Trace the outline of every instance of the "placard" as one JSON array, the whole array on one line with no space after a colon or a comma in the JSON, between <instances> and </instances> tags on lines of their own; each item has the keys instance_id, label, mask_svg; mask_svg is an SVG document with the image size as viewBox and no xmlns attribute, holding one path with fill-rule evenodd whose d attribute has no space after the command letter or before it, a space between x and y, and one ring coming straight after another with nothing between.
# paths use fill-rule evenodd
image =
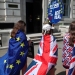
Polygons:
<instances>
[{"instance_id":1,"label":"placard","mask_svg":"<svg viewBox=\"0 0 75 75\"><path fill-rule=\"evenodd\" d=\"M51 23L55 24L59 22L62 18L64 10L64 6L62 0L52 0L48 6L48 17Z\"/></svg>"}]
</instances>

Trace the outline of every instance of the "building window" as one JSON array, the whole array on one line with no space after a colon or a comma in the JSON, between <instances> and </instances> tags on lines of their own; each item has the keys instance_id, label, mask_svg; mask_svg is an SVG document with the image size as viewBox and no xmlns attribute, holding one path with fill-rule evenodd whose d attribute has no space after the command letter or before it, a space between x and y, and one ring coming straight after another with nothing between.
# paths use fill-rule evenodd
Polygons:
<instances>
[{"instance_id":1,"label":"building window","mask_svg":"<svg viewBox=\"0 0 75 75\"><path fill-rule=\"evenodd\" d=\"M8 7L11 8L18 8L18 5L12 4L8 4Z\"/></svg>"},{"instance_id":2,"label":"building window","mask_svg":"<svg viewBox=\"0 0 75 75\"><path fill-rule=\"evenodd\" d=\"M70 7L69 4L70 6L70 1L68 0L62 0L64 5L64 12L63 16L69 16L69 11Z\"/></svg>"}]
</instances>

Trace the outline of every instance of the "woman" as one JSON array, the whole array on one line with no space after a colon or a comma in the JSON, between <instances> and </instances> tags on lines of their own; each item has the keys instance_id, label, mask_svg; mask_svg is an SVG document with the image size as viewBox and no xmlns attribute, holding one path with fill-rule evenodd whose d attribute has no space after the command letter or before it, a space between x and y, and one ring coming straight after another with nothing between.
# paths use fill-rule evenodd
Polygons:
<instances>
[{"instance_id":1,"label":"woman","mask_svg":"<svg viewBox=\"0 0 75 75\"><path fill-rule=\"evenodd\" d=\"M75 35L75 21L74 21L70 24L69 28L69 32L65 34L63 41L63 51L62 56L63 60L62 58L63 66L66 70L66 75L68 75L69 65L70 67L70 62L72 58L72 54L74 45Z\"/></svg>"},{"instance_id":2,"label":"woman","mask_svg":"<svg viewBox=\"0 0 75 75\"><path fill-rule=\"evenodd\" d=\"M26 62L27 58L28 51L28 47L29 47L27 39L25 33L25 27L26 25L24 21L21 20L19 21L15 24L11 33L11 37L9 41L8 51L5 55L0 58L0 75L20 75L20 71L24 66Z\"/></svg>"},{"instance_id":3,"label":"woman","mask_svg":"<svg viewBox=\"0 0 75 75\"><path fill-rule=\"evenodd\" d=\"M50 34L52 34L51 31L51 26L49 24L45 24L43 27L42 38L39 45L38 53L37 54L28 67L24 75L46 75L50 69L50 71L51 75L55 75L54 72L55 74L54 69L55 64L56 66L57 58L57 51L58 47L56 41L56 40L53 35Z\"/></svg>"}]
</instances>

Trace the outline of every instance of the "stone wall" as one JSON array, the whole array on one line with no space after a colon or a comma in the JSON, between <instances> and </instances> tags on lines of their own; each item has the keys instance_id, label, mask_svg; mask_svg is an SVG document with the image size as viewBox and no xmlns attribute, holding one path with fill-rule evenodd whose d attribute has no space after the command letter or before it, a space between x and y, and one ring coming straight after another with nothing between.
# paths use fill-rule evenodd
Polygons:
<instances>
[{"instance_id":1,"label":"stone wall","mask_svg":"<svg viewBox=\"0 0 75 75\"><path fill-rule=\"evenodd\" d=\"M0 0L0 21L12 22L16 22L21 19L20 8L20 0Z\"/></svg>"}]
</instances>

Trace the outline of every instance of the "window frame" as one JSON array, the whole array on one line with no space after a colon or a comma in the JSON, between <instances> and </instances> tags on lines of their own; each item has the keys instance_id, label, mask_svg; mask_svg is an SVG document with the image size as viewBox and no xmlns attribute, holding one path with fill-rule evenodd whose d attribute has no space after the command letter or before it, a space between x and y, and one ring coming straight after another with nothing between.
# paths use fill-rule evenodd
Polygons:
<instances>
[{"instance_id":1,"label":"window frame","mask_svg":"<svg viewBox=\"0 0 75 75\"><path fill-rule=\"evenodd\" d=\"M70 0L66 0L66 3L63 3L64 5L69 5L67 10L66 10L68 15L66 15L65 16L63 15L63 18L70 18ZM65 9L64 12L65 12ZM67 1L69 1L67 2ZM63 0L62 0L63 1ZM67 4L66 4L67 3Z\"/></svg>"}]
</instances>

